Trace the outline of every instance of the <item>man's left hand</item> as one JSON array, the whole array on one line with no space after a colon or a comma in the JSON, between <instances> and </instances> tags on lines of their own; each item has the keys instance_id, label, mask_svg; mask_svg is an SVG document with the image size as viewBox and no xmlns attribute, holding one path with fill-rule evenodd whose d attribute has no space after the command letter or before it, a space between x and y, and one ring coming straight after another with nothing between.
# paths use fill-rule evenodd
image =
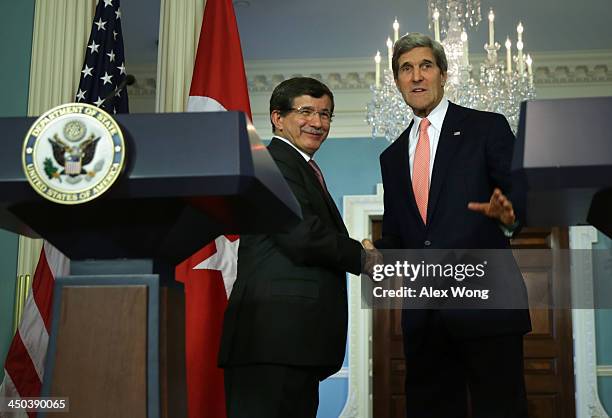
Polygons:
<instances>
[{"instance_id":1,"label":"man's left hand","mask_svg":"<svg viewBox=\"0 0 612 418\"><path fill-rule=\"evenodd\" d=\"M496 219L504 225L509 226L515 223L516 219L512 203L501 191L499 188L495 188L489 202L485 203L471 202L468 203L468 209L481 213L489 217Z\"/></svg>"}]
</instances>

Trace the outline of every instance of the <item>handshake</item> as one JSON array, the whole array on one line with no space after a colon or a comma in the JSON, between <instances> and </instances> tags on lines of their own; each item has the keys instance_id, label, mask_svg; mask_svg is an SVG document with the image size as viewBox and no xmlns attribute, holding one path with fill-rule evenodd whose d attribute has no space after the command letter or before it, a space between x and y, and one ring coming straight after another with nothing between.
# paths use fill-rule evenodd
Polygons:
<instances>
[{"instance_id":1,"label":"handshake","mask_svg":"<svg viewBox=\"0 0 612 418\"><path fill-rule=\"evenodd\" d=\"M365 257L363 264L362 273L368 275L371 279L373 276L373 271L375 265L384 263L382 253L376 248L371 240L366 238L361 241L361 243L364 249Z\"/></svg>"}]
</instances>

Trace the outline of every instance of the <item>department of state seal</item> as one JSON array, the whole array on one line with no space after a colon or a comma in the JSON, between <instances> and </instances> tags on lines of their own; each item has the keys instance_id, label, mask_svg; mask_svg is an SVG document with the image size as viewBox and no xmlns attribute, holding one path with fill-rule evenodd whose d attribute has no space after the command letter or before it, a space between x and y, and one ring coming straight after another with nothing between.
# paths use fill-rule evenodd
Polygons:
<instances>
[{"instance_id":1,"label":"department of state seal","mask_svg":"<svg viewBox=\"0 0 612 418\"><path fill-rule=\"evenodd\" d=\"M87 202L101 195L116 181L123 169L125 154L125 144L120 128L109 114L93 105L77 103L71 103L58 106L46 112L36 120L26 135L23 148L23 166L26 177L36 192L45 198L54 202L64 204L77 204Z\"/></svg>"}]
</instances>

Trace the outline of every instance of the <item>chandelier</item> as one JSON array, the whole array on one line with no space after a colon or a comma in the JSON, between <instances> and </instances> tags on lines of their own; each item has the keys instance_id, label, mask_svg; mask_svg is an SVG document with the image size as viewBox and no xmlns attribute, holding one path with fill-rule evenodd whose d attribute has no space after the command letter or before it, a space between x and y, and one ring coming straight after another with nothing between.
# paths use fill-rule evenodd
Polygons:
<instances>
[{"instance_id":1,"label":"chandelier","mask_svg":"<svg viewBox=\"0 0 612 418\"><path fill-rule=\"evenodd\" d=\"M480 0L428 0L430 27L433 31L435 40L443 45L448 63L448 77L445 89L445 95L450 101L466 107L500 113L506 117L512 129L516 133L521 102L535 98L535 90L533 85L532 60L529 54L524 54L524 45L522 37L524 29L520 21L517 28L516 54L512 53L512 43L509 37L505 41L505 60L499 56L500 44L495 42L494 27L495 16L492 9L488 14L489 30L488 42L484 46L486 53L485 60L477 68L473 68L469 61L468 40L467 28L475 28L481 20ZM395 84L391 66L393 43L389 37L387 43L387 64L381 73L381 55L378 51L375 57L376 72L375 77L375 85L371 86L372 99L367 105L366 121L372 127L372 137L384 137L389 141L395 140L408 126L412 118L412 111L405 103ZM399 24L396 19L393 25L395 42L399 37Z\"/></svg>"}]
</instances>

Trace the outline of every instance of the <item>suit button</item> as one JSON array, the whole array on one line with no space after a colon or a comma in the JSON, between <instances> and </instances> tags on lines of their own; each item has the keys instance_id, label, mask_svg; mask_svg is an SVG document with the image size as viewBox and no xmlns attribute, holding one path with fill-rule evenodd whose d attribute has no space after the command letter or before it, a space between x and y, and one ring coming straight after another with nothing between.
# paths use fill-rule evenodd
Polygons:
<instances>
[{"instance_id":1,"label":"suit button","mask_svg":"<svg viewBox=\"0 0 612 418\"><path fill-rule=\"evenodd\" d=\"M431 241L427 240L425 242L424 240L424 245L427 247L431 245Z\"/></svg>"}]
</instances>

